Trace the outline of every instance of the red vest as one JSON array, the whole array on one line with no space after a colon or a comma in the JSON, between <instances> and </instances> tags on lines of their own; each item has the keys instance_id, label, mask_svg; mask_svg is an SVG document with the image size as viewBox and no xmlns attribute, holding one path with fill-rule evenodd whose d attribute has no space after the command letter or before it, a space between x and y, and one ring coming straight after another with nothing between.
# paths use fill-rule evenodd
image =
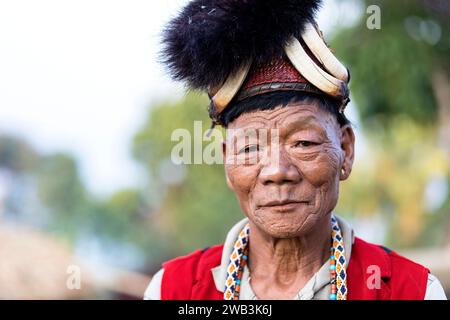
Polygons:
<instances>
[{"instance_id":1,"label":"red vest","mask_svg":"<svg viewBox=\"0 0 450 320\"><path fill-rule=\"evenodd\" d=\"M348 300L423 300L426 292L428 273L428 269L405 258L381 246L368 243L356 237L352 248L350 261L347 271ZM164 270L161 287L161 300L223 300L223 293L216 289L211 269L220 265L223 245L218 245L207 249L198 250L186 256L176 258L163 264ZM374 267L378 265L381 278L381 285L378 289L373 287Z\"/></svg>"}]
</instances>

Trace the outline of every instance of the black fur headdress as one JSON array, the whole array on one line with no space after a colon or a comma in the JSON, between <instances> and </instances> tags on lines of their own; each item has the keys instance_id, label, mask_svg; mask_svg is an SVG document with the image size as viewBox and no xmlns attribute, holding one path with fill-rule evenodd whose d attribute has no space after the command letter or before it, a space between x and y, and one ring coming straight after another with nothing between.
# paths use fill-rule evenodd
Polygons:
<instances>
[{"instance_id":1,"label":"black fur headdress","mask_svg":"<svg viewBox=\"0 0 450 320\"><path fill-rule=\"evenodd\" d=\"M273 56L282 54L284 46L291 36L299 37L306 22L313 22L316 14L321 4L321 0L193 0L184 8L178 16L168 23L163 33L163 44L162 59L168 66L171 74L175 79L185 81L190 88L206 90L210 87L219 86L232 73L236 71L244 64L250 61L261 63Z\"/></svg>"}]
</instances>

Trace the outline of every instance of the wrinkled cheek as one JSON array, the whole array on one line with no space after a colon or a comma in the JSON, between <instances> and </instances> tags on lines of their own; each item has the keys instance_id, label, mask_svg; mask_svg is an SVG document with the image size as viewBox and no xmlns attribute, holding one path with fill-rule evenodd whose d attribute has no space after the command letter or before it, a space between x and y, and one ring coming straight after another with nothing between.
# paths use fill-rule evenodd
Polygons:
<instances>
[{"instance_id":1,"label":"wrinkled cheek","mask_svg":"<svg viewBox=\"0 0 450 320\"><path fill-rule=\"evenodd\" d=\"M323 154L316 158L315 161L307 163L302 171L306 180L307 180L313 185L317 188L326 188L325 184L326 185L333 181L334 182L339 173L339 169L340 165L339 158L335 156L331 156L328 154Z\"/></svg>"},{"instance_id":2,"label":"wrinkled cheek","mask_svg":"<svg viewBox=\"0 0 450 320\"><path fill-rule=\"evenodd\" d=\"M248 212L250 208L251 196L251 192L256 180L256 176L255 172L248 167L244 166L230 166L232 165L226 167L227 173L236 195L243 209Z\"/></svg>"},{"instance_id":3,"label":"wrinkled cheek","mask_svg":"<svg viewBox=\"0 0 450 320\"><path fill-rule=\"evenodd\" d=\"M316 190L316 199L318 207L317 210L322 211L322 210L326 211L334 208L337 201L339 190L339 176L340 160L338 155L333 152L331 153L325 153L316 158L314 162L309 162L307 167L303 171L304 177Z\"/></svg>"},{"instance_id":4,"label":"wrinkled cheek","mask_svg":"<svg viewBox=\"0 0 450 320\"><path fill-rule=\"evenodd\" d=\"M321 186L319 189L318 196L320 200L319 201L319 206L318 210L326 213L332 210L333 210L337 203L339 192L339 186L337 181L336 183L336 179L331 180L333 181L329 181Z\"/></svg>"}]
</instances>

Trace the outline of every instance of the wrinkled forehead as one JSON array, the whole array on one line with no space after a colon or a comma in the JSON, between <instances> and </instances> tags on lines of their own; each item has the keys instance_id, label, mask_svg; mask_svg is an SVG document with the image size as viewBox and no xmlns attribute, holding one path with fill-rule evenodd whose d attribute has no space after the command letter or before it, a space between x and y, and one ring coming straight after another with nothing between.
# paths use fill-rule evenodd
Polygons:
<instances>
[{"instance_id":1,"label":"wrinkled forehead","mask_svg":"<svg viewBox=\"0 0 450 320\"><path fill-rule=\"evenodd\" d=\"M268 110L259 110L241 114L240 116L230 123L227 129L227 135L238 136L248 131L261 130L276 130L281 134L293 131L310 129L324 132L329 135L338 132L339 128L338 122L333 115L328 112L323 110L315 103L296 103L278 107Z\"/></svg>"}]
</instances>

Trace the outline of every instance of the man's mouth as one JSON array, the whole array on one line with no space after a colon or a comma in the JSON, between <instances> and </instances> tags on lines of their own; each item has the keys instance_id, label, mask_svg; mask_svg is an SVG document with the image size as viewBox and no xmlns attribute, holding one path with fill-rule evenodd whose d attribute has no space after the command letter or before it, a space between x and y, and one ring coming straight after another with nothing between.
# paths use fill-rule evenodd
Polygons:
<instances>
[{"instance_id":1,"label":"man's mouth","mask_svg":"<svg viewBox=\"0 0 450 320\"><path fill-rule=\"evenodd\" d=\"M258 206L261 208L271 209L279 211L288 211L293 209L297 207L298 205L303 204L309 204L309 202L307 201L302 201L290 199L287 199L283 200L274 200L267 202L262 205Z\"/></svg>"}]
</instances>

